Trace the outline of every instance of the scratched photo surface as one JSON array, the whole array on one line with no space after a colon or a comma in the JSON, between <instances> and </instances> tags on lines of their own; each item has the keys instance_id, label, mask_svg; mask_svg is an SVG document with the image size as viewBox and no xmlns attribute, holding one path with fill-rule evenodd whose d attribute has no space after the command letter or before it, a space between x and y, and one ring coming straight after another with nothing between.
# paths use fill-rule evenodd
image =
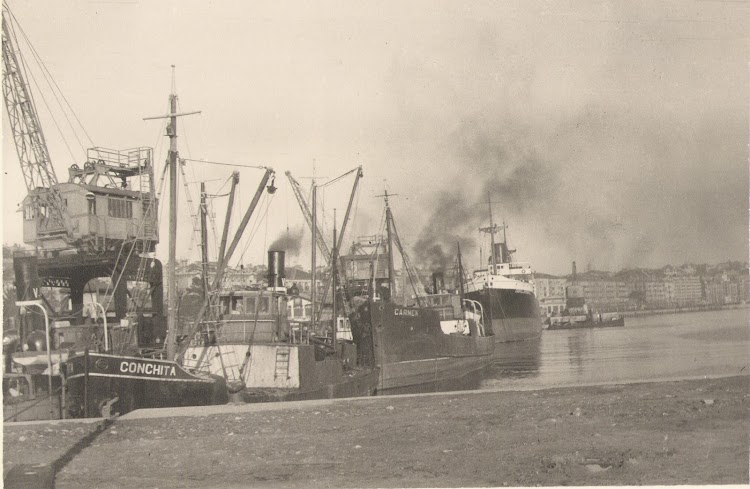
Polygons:
<instances>
[{"instance_id":1,"label":"scratched photo surface","mask_svg":"<svg viewBox=\"0 0 750 489\"><path fill-rule=\"evenodd\" d=\"M277 2L96 0L71 2L3 0L2 162L4 478L5 486L106 487L447 487L748 484L748 424L750 133L750 2L745 0L528 2Z\"/></svg>"}]
</instances>

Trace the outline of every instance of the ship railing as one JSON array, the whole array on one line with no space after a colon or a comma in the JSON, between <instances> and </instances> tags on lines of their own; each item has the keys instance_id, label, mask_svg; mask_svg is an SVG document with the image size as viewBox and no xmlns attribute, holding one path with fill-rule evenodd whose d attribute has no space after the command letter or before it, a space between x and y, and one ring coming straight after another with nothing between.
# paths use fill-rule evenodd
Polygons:
<instances>
[{"instance_id":1,"label":"ship railing","mask_svg":"<svg viewBox=\"0 0 750 489\"><path fill-rule=\"evenodd\" d=\"M477 320L478 330L481 336L485 336L484 319L483 307L480 302L469 299L463 299L463 303L467 311L480 318L478 322Z\"/></svg>"},{"instance_id":2,"label":"ship railing","mask_svg":"<svg viewBox=\"0 0 750 489\"><path fill-rule=\"evenodd\" d=\"M96 147L87 149L87 161L122 168L138 168L143 166L152 161L152 148L146 147L139 147L122 150L118 150L100 147Z\"/></svg>"},{"instance_id":3,"label":"ship railing","mask_svg":"<svg viewBox=\"0 0 750 489\"><path fill-rule=\"evenodd\" d=\"M309 345L311 336L310 330L308 324L296 323L290 323L290 343L294 344L298 344Z\"/></svg>"}]
</instances>

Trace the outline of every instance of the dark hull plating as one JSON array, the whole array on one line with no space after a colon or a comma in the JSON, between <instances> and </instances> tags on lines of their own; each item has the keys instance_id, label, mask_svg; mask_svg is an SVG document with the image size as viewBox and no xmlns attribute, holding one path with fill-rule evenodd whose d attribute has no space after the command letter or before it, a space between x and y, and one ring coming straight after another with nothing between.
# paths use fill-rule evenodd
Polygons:
<instances>
[{"instance_id":1,"label":"dark hull plating","mask_svg":"<svg viewBox=\"0 0 750 489\"><path fill-rule=\"evenodd\" d=\"M542 325L538 301L533 293L512 289L494 289L488 288L483 290L466 293L466 298L480 302L483 308L485 316L492 327L495 342L500 343L530 340L541 337Z\"/></svg>"},{"instance_id":2,"label":"dark hull plating","mask_svg":"<svg viewBox=\"0 0 750 489\"><path fill-rule=\"evenodd\" d=\"M377 392L460 378L489 364L494 350L494 337L479 335L475 325L471 325L471 335L446 334L441 330L439 316L434 310L402 307L389 302L368 302L360 306L352 317L352 329L355 341L359 346L358 353L360 365L380 366L380 375Z\"/></svg>"},{"instance_id":3,"label":"dark hull plating","mask_svg":"<svg viewBox=\"0 0 750 489\"><path fill-rule=\"evenodd\" d=\"M111 405L111 412L122 414L141 408L151 408L196 406L226 403L228 399L225 382L220 378L193 375L183 369L175 362L97 353L91 353L72 356L66 362L67 393L66 400L68 410L73 417L98 417L102 415L102 409L109 401ZM117 397L116 403L111 401Z\"/></svg>"}]
</instances>

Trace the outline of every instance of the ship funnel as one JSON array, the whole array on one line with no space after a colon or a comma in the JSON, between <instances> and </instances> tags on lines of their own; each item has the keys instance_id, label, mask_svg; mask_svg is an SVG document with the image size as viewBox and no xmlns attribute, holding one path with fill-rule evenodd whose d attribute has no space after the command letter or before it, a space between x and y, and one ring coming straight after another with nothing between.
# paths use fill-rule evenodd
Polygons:
<instances>
[{"instance_id":1,"label":"ship funnel","mask_svg":"<svg viewBox=\"0 0 750 489\"><path fill-rule=\"evenodd\" d=\"M268 288L275 289L284 288L285 276L285 266L284 262L285 256L285 252L280 250L272 250L268 252Z\"/></svg>"},{"instance_id":2,"label":"ship funnel","mask_svg":"<svg viewBox=\"0 0 750 489\"><path fill-rule=\"evenodd\" d=\"M444 275L442 271L437 271L432 274L433 285L433 289L435 294L441 293L445 289L444 284Z\"/></svg>"},{"instance_id":3,"label":"ship funnel","mask_svg":"<svg viewBox=\"0 0 750 489\"><path fill-rule=\"evenodd\" d=\"M506 263L510 262L510 253L514 251L508 249L507 243L503 242L495 243L495 249L494 251L495 255L495 259L497 263Z\"/></svg>"},{"instance_id":4,"label":"ship funnel","mask_svg":"<svg viewBox=\"0 0 750 489\"><path fill-rule=\"evenodd\" d=\"M39 289L41 285L38 272L38 257L31 255L29 256L14 256L13 262L16 285L16 290L17 300L22 301L39 299L34 291Z\"/></svg>"}]
</instances>

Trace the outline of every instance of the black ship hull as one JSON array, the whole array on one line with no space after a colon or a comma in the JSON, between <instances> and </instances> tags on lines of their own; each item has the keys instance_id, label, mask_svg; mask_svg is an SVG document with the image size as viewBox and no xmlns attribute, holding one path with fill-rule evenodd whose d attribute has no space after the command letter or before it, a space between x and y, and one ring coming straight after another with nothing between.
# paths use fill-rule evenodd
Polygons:
<instances>
[{"instance_id":1,"label":"black ship hull","mask_svg":"<svg viewBox=\"0 0 750 489\"><path fill-rule=\"evenodd\" d=\"M479 302L482 306L484 314L491 326L495 342L500 343L523 341L535 339L541 337L542 323L538 302L534 294L524 290L492 288L486 288L481 290L466 293L466 298Z\"/></svg>"},{"instance_id":2,"label":"black ship hull","mask_svg":"<svg viewBox=\"0 0 750 489\"><path fill-rule=\"evenodd\" d=\"M356 310L352 317L352 332L358 345L358 360L360 365L372 365L380 368L378 391L381 394L390 390L426 384L432 384L454 379L458 379L491 363L494 346L494 337L480 335L475 324L471 324L471 335L447 334L442 331L438 314L432 309L402 307L390 302L377 302L367 301Z\"/></svg>"},{"instance_id":3,"label":"black ship hull","mask_svg":"<svg viewBox=\"0 0 750 489\"><path fill-rule=\"evenodd\" d=\"M106 415L106 411L122 414L141 408L153 408L195 406L223 404L229 400L224 379L213 376L200 376L191 374L173 361L159 360L100 353L84 353L69 357L65 365L67 389L66 402L70 414L74 417L98 417Z\"/></svg>"}]
</instances>

